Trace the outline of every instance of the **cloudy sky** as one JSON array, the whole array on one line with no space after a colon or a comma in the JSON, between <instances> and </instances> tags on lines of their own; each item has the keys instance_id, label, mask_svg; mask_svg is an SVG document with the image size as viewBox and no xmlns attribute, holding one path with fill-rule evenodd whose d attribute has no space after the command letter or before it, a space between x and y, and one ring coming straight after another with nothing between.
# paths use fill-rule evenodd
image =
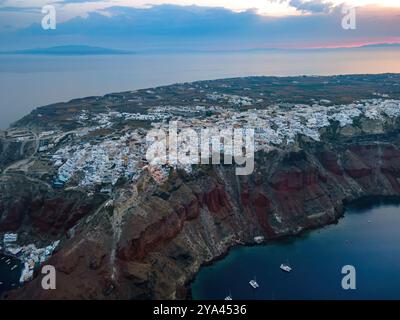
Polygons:
<instances>
[{"instance_id":1,"label":"cloudy sky","mask_svg":"<svg viewBox=\"0 0 400 320\"><path fill-rule=\"evenodd\" d=\"M304 48L353 46L376 43L400 43L400 0L219 0L33 0L0 0L0 50L75 44L93 45L137 50L154 49L183 49L198 50L272 48ZM45 30L41 29L42 7L51 4L57 9L57 30ZM355 30L343 30L342 23L344 6L356 7L357 26Z\"/></svg>"}]
</instances>

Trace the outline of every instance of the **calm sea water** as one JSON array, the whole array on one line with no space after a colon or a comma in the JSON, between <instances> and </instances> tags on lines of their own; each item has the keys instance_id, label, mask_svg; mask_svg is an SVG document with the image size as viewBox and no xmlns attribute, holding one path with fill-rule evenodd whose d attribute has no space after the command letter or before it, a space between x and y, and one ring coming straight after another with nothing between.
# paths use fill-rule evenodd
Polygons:
<instances>
[{"instance_id":1,"label":"calm sea water","mask_svg":"<svg viewBox=\"0 0 400 320\"><path fill-rule=\"evenodd\" d=\"M287 51L248 53L177 54L118 55L114 56L10 56L0 55L0 128L6 128L12 122L17 120L39 106L75 98L170 84L179 82L256 75L274 75L278 76L299 75L325 75L340 74L400 72L400 49L358 49L360 50L293 52Z\"/></svg>"},{"instance_id":2,"label":"calm sea water","mask_svg":"<svg viewBox=\"0 0 400 320\"><path fill-rule=\"evenodd\" d=\"M22 265L19 260L6 256L0 254L0 295L5 291L15 288L19 285L19 281L22 269ZM10 270L16 265L19 265L14 270ZM5 262L10 259L9 263Z\"/></svg>"},{"instance_id":3,"label":"calm sea water","mask_svg":"<svg viewBox=\"0 0 400 320\"><path fill-rule=\"evenodd\" d=\"M400 229L400 205L392 203L382 202L372 207L371 203L359 202L347 209L345 216L338 224L329 226L317 231L311 231L301 237L256 247L236 247L223 259L210 266L203 267L192 285L193 299L222 299L230 293L234 299L383 299L400 299ZM342 290L341 283L342 277L341 270L344 265L353 265L356 269L356 290ZM293 269L292 273L285 273L278 267L287 260ZM261 288L253 290L248 283L255 276Z\"/></svg>"}]
</instances>

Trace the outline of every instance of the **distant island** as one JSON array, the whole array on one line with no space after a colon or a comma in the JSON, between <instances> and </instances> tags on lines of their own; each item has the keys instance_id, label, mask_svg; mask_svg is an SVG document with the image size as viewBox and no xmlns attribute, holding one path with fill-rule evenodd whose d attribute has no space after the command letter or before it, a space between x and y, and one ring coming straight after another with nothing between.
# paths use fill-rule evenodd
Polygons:
<instances>
[{"instance_id":1,"label":"distant island","mask_svg":"<svg viewBox=\"0 0 400 320\"><path fill-rule=\"evenodd\" d=\"M400 48L400 44L396 43L383 43L379 44L373 44L351 47L319 48L294 48L290 49L276 48L252 48L236 50L228 49L215 50L209 49L178 49L160 48L135 51L115 49L83 45L69 45L40 48L23 49L6 51L0 51L0 54L25 55L62 55L66 56L71 55L124 55L144 53L148 54L151 53L197 53L225 53L230 52L241 53L239 52L248 53L277 52L282 51L300 51L341 50L375 49L384 48Z\"/></svg>"},{"instance_id":2,"label":"distant island","mask_svg":"<svg viewBox=\"0 0 400 320\"><path fill-rule=\"evenodd\" d=\"M1 52L1 54L10 54L33 55L114 55L129 54L133 54L134 52L126 50L113 49L107 48L98 47L81 45L67 45L65 46L59 46L44 48L38 48Z\"/></svg>"}]
</instances>

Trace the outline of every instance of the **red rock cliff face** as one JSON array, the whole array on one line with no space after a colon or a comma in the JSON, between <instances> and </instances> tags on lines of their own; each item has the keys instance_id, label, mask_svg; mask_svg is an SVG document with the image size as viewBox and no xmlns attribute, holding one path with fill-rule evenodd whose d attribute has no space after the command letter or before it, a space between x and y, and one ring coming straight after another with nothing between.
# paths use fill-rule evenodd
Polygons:
<instances>
[{"instance_id":1,"label":"red rock cliff face","mask_svg":"<svg viewBox=\"0 0 400 320\"><path fill-rule=\"evenodd\" d=\"M296 234L307 228L314 228L336 221L343 212L343 202L366 196L382 195L387 196L400 196L400 151L397 138L384 136L380 141L365 141L347 140L334 146L322 143L310 149L278 151L267 154L257 154L255 172L247 177L236 177L232 167L212 167L199 170L195 175L181 177L179 173L162 186L156 186L149 177L145 177L142 186L125 186L121 196L116 198L112 212L100 211L87 222L79 224L74 238L65 241L62 248L47 262L56 266L60 280L57 290L45 291L40 289L40 276L22 288L9 294L9 298L79 298L168 299L185 298L185 286L202 264L223 254L238 241L253 242L253 236L264 235L267 239ZM36 220L37 227L46 230L48 217ZM66 206L54 215L61 218L69 210ZM57 225L57 218L50 214L49 219ZM53 210L51 201L47 206L46 212Z\"/></svg>"},{"instance_id":2,"label":"red rock cliff face","mask_svg":"<svg viewBox=\"0 0 400 320\"><path fill-rule=\"evenodd\" d=\"M21 231L28 231L30 237L37 238L57 238L61 237L83 217L93 212L104 200L100 195L92 198L86 198L86 195L79 192L57 192L48 187L44 184L35 184L28 180L22 176L3 176L0 181L0 232Z\"/></svg>"},{"instance_id":3,"label":"red rock cliff face","mask_svg":"<svg viewBox=\"0 0 400 320\"><path fill-rule=\"evenodd\" d=\"M186 223L199 218L202 210L206 210L216 218L217 220L224 217L232 211L231 205L227 194L221 185L216 184L211 187L211 190L200 194L194 194L192 190L181 191L186 193L190 193L179 199L179 203L173 203L172 208L170 203L157 199L150 200L154 208L149 210L155 213L153 218L145 223L134 226L131 228L126 228L123 234L123 239L127 238L130 240L121 240L120 246L118 252L118 257L122 260L129 261L133 260L138 261L143 260L149 253L153 251L161 245L175 238L182 230ZM132 223L137 223L133 219Z\"/></svg>"}]
</instances>

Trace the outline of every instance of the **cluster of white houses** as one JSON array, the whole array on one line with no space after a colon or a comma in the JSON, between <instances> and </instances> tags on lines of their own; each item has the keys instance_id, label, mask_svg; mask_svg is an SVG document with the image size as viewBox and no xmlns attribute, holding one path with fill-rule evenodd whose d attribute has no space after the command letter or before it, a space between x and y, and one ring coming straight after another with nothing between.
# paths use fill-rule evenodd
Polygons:
<instances>
[{"instance_id":1,"label":"cluster of white houses","mask_svg":"<svg viewBox=\"0 0 400 320\"><path fill-rule=\"evenodd\" d=\"M3 238L4 252L20 260L22 264L22 269L20 279L20 283L22 283L30 280L33 278L34 270L41 265L50 258L53 252L58 245L60 241L58 240L53 242L47 246L42 248L37 248L35 244L30 244L21 246L17 245L18 234L14 233L5 233ZM11 266L11 269L18 267L16 266Z\"/></svg>"},{"instance_id":2,"label":"cluster of white houses","mask_svg":"<svg viewBox=\"0 0 400 320\"><path fill-rule=\"evenodd\" d=\"M191 128L197 132L205 128L216 129L220 131L232 128L254 129L255 150L263 150L267 151L279 145L293 143L298 135L306 136L316 141L320 141L320 129L329 126L335 121L342 127L352 124L355 118L363 116L372 119L382 121L387 117L400 117L400 101L384 99L371 99L348 105L335 105L329 106L325 104L303 105L273 105L263 109L256 109L241 111L230 108L224 109L218 107L207 117L186 116L176 115L177 107L170 106L154 107L146 115L110 112L110 114L101 114L94 118L98 120L99 127L103 125L112 126L114 118L120 118L128 119L133 118L152 120L150 117L157 115L156 121L152 123L152 127L168 132L171 121L178 121L179 128ZM148 168L148 163L145 157L146 151L149 146L145 134L141 135L132 129L131 133L122 135L118 140L105 138L101 142L93 144L89 143L69 146L58 149L53 155L54 164L58 169L58 174L55 181L55 186L62 186L79 174L79 180L76 185L82 187L89 187L101 184L107 184L114 185L121 176L129 178L136 177L144 168ZM194 106L183 109L189 114L191 109L195 114L206 109L199 106ZM198 140L180 142L179 148L187 148L188 142L196 145L199 150ZM234 99L223 95L216 95L214 99ZM165 175L169 171L159 168ZM186 170L190 171L190 166L183 166Z\"/></svg>"},{"instance_id":3,"label":"cluster of white houses","mask_svg":"<svg viewBox=\"0 0 400 320\"><path fill-rule=\"evenodd\" d=\"M221 102L226 102L235 106L251 106L254 102L255 101L251 98L246 96L233 95L229 94L223 94L215 92L211 94L207 94L207 97L209 100Z\"/></svg>"},{"instance_id":4,"label":"cluster of white houses","mask_svg":"<svg viewBox=\"0 0 400 320\"><path fill-rule=\"evenodd\" d=\"M87 187L104 184L114 185L122 175L128 178L132 178L138 170L138 166L143 153L140 143L143 139L138 132L133 131L123 135L116 140L105 140L96 144L87 143L74 145L69 145L59 149L53 154L52 159L56 167L58 167L58 174L52 185L56 187L61 187L71 180L74 175L80 173L80 178L78 182L78 186L83 187Z\"/></svg>"}]
</instances>

